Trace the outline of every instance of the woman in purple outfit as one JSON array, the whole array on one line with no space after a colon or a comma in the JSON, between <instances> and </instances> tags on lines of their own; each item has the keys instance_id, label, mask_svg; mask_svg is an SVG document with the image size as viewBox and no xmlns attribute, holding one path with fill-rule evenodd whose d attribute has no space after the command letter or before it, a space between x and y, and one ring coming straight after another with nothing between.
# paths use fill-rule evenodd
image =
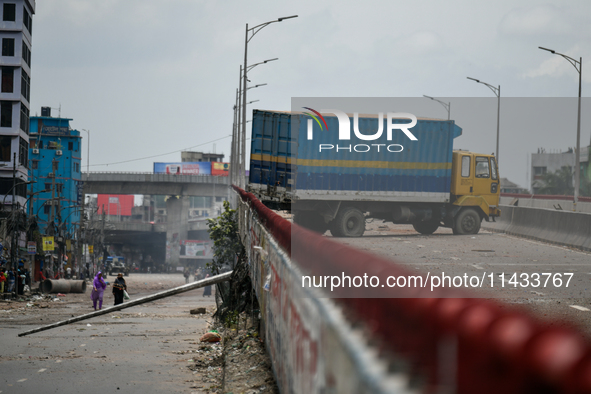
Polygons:
<instances>
[{"instance_id":1,"label":"woman in purple outfit","mask_svg":"<svg viewBox=\"0 0 591 394\"><path fill-rule=\"evenodd\" d=\"M94 310L97 311L97 301L99 301L99 310L102 309L103 298L103 294L106 287L107 286L105 282L102 277L102 272L99 271L95 277L93 283L93 289L91 293L91 299L93 302Z\"/></svg>"}]
</instances>

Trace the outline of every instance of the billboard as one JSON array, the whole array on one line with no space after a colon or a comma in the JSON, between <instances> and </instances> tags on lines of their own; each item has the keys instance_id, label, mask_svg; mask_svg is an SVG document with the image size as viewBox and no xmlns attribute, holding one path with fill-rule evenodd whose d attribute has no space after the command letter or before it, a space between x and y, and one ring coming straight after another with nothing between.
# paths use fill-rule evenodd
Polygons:
<instances>
[{"instance_id":1,"label":"billboard","mask_svg":"<svg viewBox=\"0 0 591 394\"><path fill-rule=\"evenodd\" d=\"M212 166L210 162L194 162L166 163L162 163L154 162L154 173L157 174L185 175L211 175Z\"/></svg>"},{"instance_id":2,"label":"billboard","mask_svg":"<svg viewBox=\"0 0 591 394\"><path fill-rule=\"evenodd\" d=\"M212 162L211 175L218 176L227 176L229 175L230 163L214 162Z\"/></svg>"},{"instance_id":3,"label":"billboard","mask_svg":"<svg viewBox=\"0 0 591 394\"><path fill-rule=\"evenodd\" d=\"M134 203L134 195L127 195L105 194L98 194L97 198L98 212L100 215L104 211L106 215L115 216L131 216Z\"/></svg>"},{"instance_id":4,"label":"billboard","mask_svg":"<svg viewBox=\"0 0 591 394\"><path fill-rule=\"evenodd\" d=\"M188 257L201 258L213 258L213 252L212 247L214 242L210 240L182 240L180 243L182 247L181 250L181 254ZM184 248L184 254L183 251Z\"/></svg>"}]
</instances>

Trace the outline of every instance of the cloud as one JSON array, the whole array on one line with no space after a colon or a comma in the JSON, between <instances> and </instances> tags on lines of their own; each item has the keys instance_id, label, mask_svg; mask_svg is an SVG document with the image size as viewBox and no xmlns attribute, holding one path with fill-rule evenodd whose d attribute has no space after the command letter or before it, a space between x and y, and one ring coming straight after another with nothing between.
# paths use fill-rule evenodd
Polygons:
<instances>
[{"instance_id":1,"label":"cloud","mask_svg":"<svg viewBox=\"0 0 591 394\"><path fill-rule=\"evenodd\" d=\"M502 19L499 26L500 33L509 36L529 36L552 35L558 35L569 34L571 31L571 26L567 21L563 9L550 4L537 6L530 8L515 8L508 12Z\"/></svg>"},{"instance_id":2,"label":"cloud","mask_svg":"<svg viewBox=\"0 0 591 394\"><path fill-rule=\"evenodd\" d=\"M410 54L418 56L437 53L445 50L445 46L442 38L437 34L431 31L420 31L404 36L397 40L397 44L403 49L403 53Z\"/></svg>"},{"instance_id":3,"label":"cloud","mask_svg":"<svg viewBox=\"0 0 591 394\"><path fill-rule=\"evenodd\" d=\"M560 56L547 52L548 58L541 63L538 67L529 70L522 74L522 77L527 78L535 78L547 76L555 77L570 76L578 78L578 75L572 64L568 61ZM559 52L576 59L580 56L584 58L589 58L590 53L583 49L578 44L565 51ZM591 73L587 73L583 72L583 82L591 82Z\"/></svg>"}]
</instances>

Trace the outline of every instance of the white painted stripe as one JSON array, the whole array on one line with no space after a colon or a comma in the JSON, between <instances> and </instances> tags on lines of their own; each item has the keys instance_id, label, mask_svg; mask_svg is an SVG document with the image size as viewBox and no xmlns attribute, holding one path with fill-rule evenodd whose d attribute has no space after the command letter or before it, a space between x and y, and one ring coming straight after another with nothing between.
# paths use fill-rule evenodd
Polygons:
<instances>
[{"instance_id":1,"label":"white painted stripe","mask_svg":"<svg viewBox=\"0 0 591 394\"><path fill-rule=\"evenodd\" d=\"M22 379L21 379L16 382L23 382L27 380L26 378Z\"/></svg>"},{"instance_id":2,"label":"white painted stripe","mask_svg":"<svg viewBox=\"0 0 591 394\"><path fill-rule=\"evenodd\" d=\"M590 309L580 306L576 305L570 305L570 307L581 311L590 311Z\"/></svg>"},{"instance_id":3,"label":"white painted stripe","mask_svg":"<svg viewBox=\"0 0 591 394\"><path fill-rule=\"evenodd\" d=\"M38 369L38 373L40 373L46 371L46 370L47 369L43 368L39 370Z\"/></svg>"},{"instance_id":4,"label":"white painted stripe","mask_svg":"<svg viewBox=\"0 0 591 394\"><path fill-rule=\"evenodd\" d=\"M472 264L473 267L477 269L481 269L480 270L484 269L484 268L477 264Z\"/></svg>"}]
</instances>

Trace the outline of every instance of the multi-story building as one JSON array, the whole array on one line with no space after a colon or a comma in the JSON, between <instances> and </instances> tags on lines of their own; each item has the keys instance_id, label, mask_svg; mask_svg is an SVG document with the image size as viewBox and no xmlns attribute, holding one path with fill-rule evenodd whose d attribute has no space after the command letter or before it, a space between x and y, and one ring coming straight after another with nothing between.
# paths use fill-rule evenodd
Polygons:
<instances>
[{"instance_id":1,"label":"multi-story building","mask_svg":"<svg viewBox=\"0 0 591 394\"><path fill-rule=\"evenodd\" d=\"M181 161L184 162L223 162L224 154L208 153L188 151L182 151L181 154Z\"/></svg>"},{"instance_id":2,"label":"multi-story building","mask_svg":"<svg viewBox=\"0 0 591 394\"><path fill-rule=\"evenodd\" d=\"M73 235L75 224L80 223L81 189L81 136L78 130L71 129L69 124L72 119L51 117L51 108L43 107L41 117L31 117L30 122L30 173L32 181L32 214L37 216L41 230L45 233L52 218L55 225L64 224L65 233Z\"/></svg>"},{"instance_id":3,"label":"multi-story building","mask_svg":"<svg viewBox=\"0 0 591 394\"><path fill-rule=\"evenodd\" d=\"M537 194L544 185L543 178L546 173L553 173L560 170L565 167L571 169L574 177L575 157L575 149L569 148L565 151L553 151L547 152L544 148L540 148L537 153L531 154L531 189L533 194ZM581 178L591 177L589 162L589 153L590 147L581 147L579 160L581 165Z\"/></svg>"},{"instance_id":4,"label":"multi-story building","mask_svg":"<svg viewBox=\"0 0 591 394\"><path fill-rule=\"evenodd\" d=\"M0 0L0 10L2 14L0 22L0 35L2 50L0 61L1 76L0 91L0 195L4 195L3 200L4 204L12 204L13 188L15 192L15 202L24 205L26 201L26 184L28 177L30 88L32 33L32 16L35 11L35 0Z\"/></svg>"}]
</instances>

